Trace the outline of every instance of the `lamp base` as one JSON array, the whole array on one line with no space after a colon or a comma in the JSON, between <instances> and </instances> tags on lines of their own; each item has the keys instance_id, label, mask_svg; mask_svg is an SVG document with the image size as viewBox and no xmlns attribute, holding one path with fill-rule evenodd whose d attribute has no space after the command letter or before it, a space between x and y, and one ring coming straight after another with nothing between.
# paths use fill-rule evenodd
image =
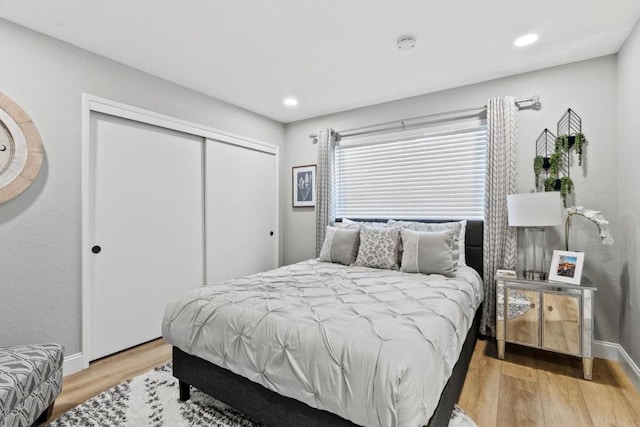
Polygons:
<instances>
[{"instance_id":1,"label":"lamp base","mask_svg":"<svg viewBox=\"0 0 640 427\"><path fill-rule=\"evenodd\" d=\"M546 269L548 268L545 259L545 229L538 227L526 227L524 230L524 267L523 269L525 278L535 280L545 280L547 275Z\"/></svg>"},{"instance_id":2,"label":"lamp base","mask_svg":"<svg viewBox=\"0 0 640 427\"><path fill-rule=\"evenodd\" d=\"M523 276L525 279L532 280L538 280L543 281L548 279L548 273L540 271L526 270L528 271L523 271Z\"/></svg>"}]
</instances>

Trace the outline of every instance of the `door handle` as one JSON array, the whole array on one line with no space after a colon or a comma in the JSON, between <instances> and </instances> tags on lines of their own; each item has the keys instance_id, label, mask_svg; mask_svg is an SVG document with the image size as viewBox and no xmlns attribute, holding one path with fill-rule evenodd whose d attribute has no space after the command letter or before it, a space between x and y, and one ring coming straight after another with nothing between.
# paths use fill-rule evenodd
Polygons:
<instances>
[{"instance_id":1,"label":"door handle","mask_svg":"<svg viewBox=\"0 0 640 427\"><path fill-rule=\"evenodd\" d=\"M101 247L97 245L96 245L94 246L93 246L91 250L93 252L91 253L97 254L101 252Z\"/></svg>"}]
</instances>

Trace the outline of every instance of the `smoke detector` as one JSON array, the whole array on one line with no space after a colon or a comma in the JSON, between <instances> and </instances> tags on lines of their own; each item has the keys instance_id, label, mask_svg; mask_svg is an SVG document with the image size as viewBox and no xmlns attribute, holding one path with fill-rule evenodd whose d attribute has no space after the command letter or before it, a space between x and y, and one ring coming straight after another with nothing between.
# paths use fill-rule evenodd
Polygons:
<instances>
[{"instance_id":1,"label":"smoke detector","mask_svg":"<svg viewBox=\"0 0 640 427\"><path fill-rule=\"evenodd\" d=\"M415 36L411 35L405 35L400 37L397 41L397 45L398 49L402 51L406 51L411 49L415 46L416 40Z\"/></svg>"}]
</instances>

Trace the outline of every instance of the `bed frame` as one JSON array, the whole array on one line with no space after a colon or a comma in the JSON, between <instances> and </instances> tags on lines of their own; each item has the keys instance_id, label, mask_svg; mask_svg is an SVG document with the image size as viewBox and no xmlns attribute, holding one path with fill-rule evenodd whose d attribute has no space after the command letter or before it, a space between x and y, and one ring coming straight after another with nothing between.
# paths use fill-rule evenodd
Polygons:
<instances>
[{"instance_id":1,"label":"bed frame","mask_svg":"<svg viewBox=\"0 0 640 427\"><path fill-rule=\"evenodd\" d=\"M217 365L173 347L173 374L179 381L180 400L185 401L190 398L190 385L195 387L267 426L288 427L355 427L355 424L332 413L314 408L297 400L283 396ZM454 404L458 401L478 335L482 306L475 313L474 321L468 333L459 358L453 369L452 375L446 384L435 411L427 427L447 427ZM467 265L473 267L483 277L483 221L468 221L465 240L466 248L465 252ZM427 221L431 222L446 222L444 221Z\"/></svg>"}]
</instances>

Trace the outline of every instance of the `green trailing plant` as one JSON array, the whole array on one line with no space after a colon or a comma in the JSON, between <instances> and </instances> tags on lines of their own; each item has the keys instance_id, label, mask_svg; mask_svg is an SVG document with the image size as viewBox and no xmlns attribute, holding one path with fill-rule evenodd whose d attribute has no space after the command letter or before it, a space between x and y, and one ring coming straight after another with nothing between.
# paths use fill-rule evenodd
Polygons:
<instances>
[{"instance_id":1,"label":"green trailing plant","mask_svg":"<svg viewBox=\"0 0 640 427\"><path fill-rule=\"evenodd\" d=\"M551 177L547 177L544 182L544 187L545 191L554 191L555 189L555 183L556 179L554 177L550 176Z\"/></svg>"},{"instance_id":2,"label":"green trailing plant","mask_svg":"<svg viewBox=\"0 0 640 427\"><path fill-rule=\"evenodd\" d=\"M573 183L572 179L568 176L564 176L560 178L561 183L560 190L560 192L563 200L563 204L565 208L566 206L566 199L569 194L571 194L573 187Z\"/></svg>"},{"instance_id":3,"label":"green trailing plant","mask_svg":"<svg viewBox=\"0 0 640 427\"><path fill-rule=\"evenodd\" d=\"M536 156L534 159L533 166L535 177L535 187L538 188L539 186L539 177L541 173L543 164L543 157L541 156Z\"/></svg>"},{"instance_id":4,"label":"green trailing plant","mask_svg":"<svg viewBox=\"0 0 640 427\"><path fill-rule=\"evenodd\" d=\"M556 152L561 150L567 152L569 151L569 139L568 135L564 134L559 136L556 139Z\"/></svg>"},{"instance_id":5,"label":"green trailing plant","mask_svg":"<svg viewBox=\"0 0 640 427\"><path fill-rule=\"evenodd\" d=\"M583 153L584 145L586 141L584 134L580 132L579 132L575 134L575 142L574 146L578 155L579 164L581 167L582 163L582 157Z\"/></svg>"},{"instance_id":6,"label":"green trailing plant","mask_svg":"<svg viewBox=\"0 0 640 427\"><path fill-rule=\"evenodd\" d=\"M549 159L550 168L549 169L550 174L554 177L557 178L559 173L560 168L562 164L562 153L560 150L556 149L551 155Z\"/></svg>"}]
</instances>

